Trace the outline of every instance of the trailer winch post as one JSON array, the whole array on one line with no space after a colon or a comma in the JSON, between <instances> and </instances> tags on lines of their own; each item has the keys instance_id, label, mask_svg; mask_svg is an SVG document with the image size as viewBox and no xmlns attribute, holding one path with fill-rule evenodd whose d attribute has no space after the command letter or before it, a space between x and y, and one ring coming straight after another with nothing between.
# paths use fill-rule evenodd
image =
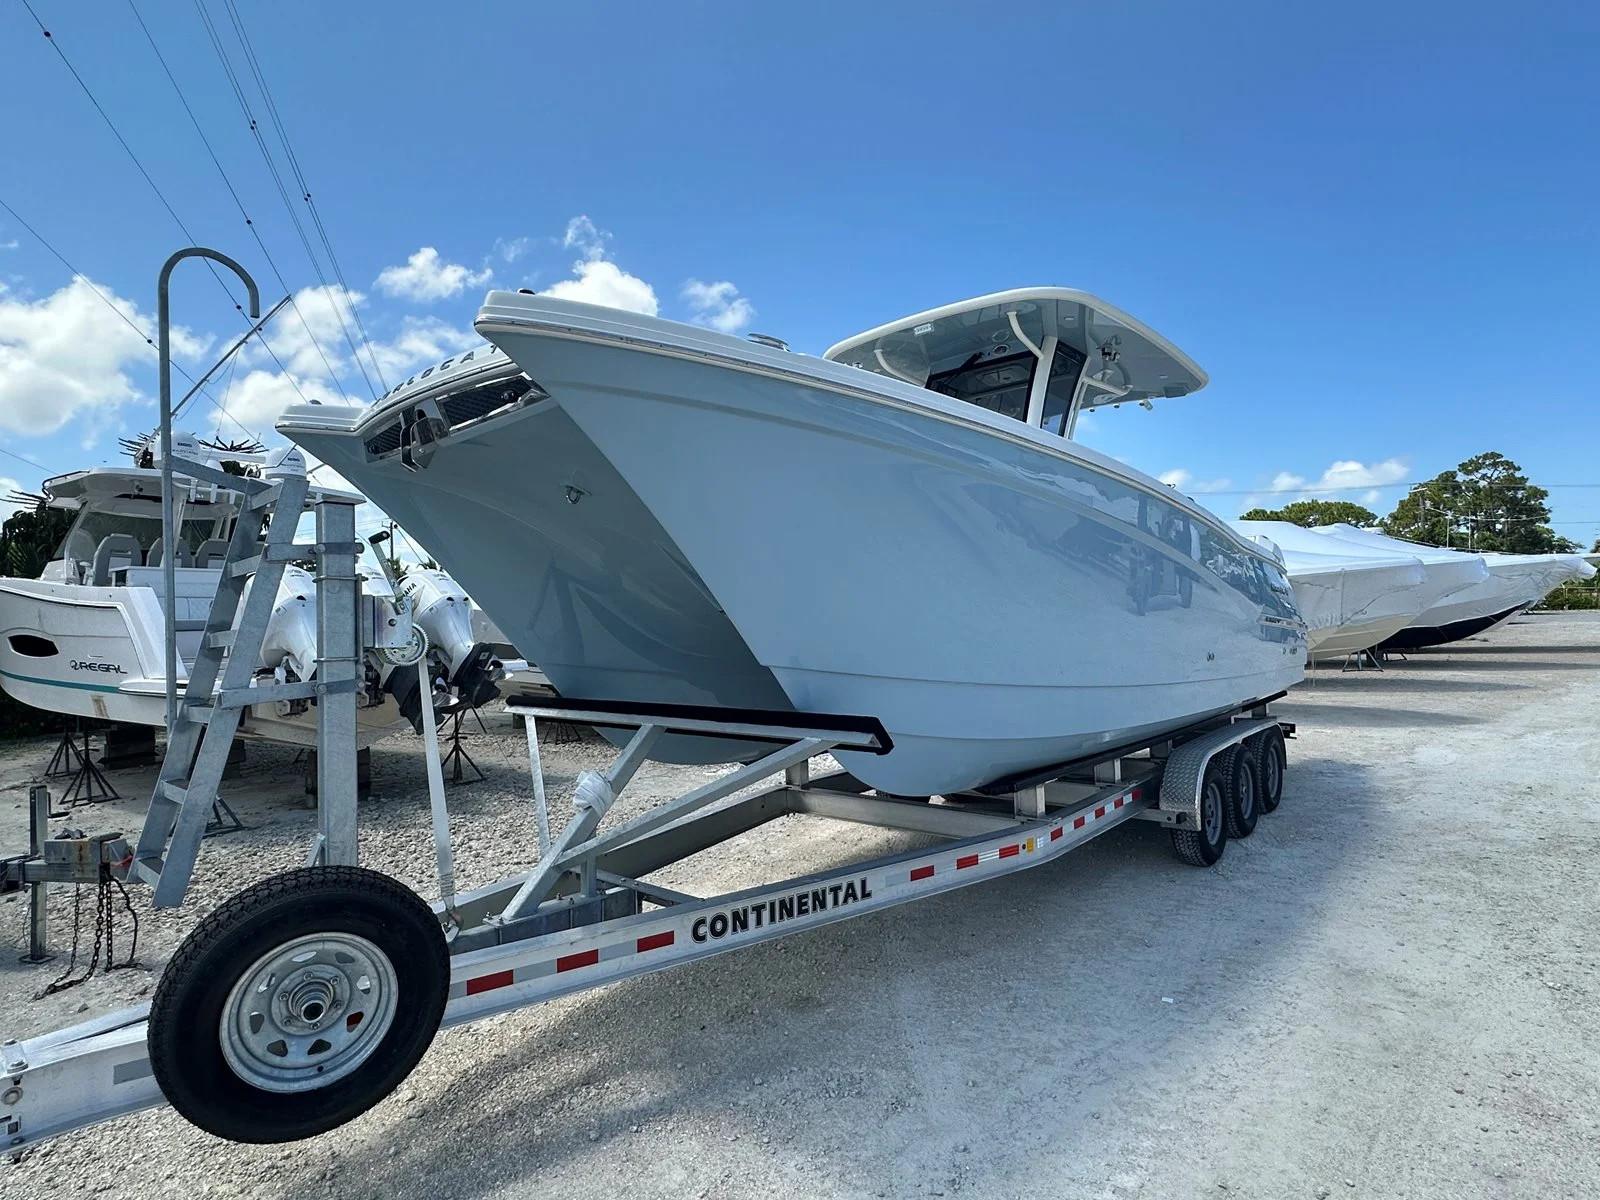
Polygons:
<instances>
[{"instance_id":1,"label":"trailer winch post","mask_svg":"<svg viewBox=\"0 0 1600 1200\"><path fill-rule=\"evenodd\" d=\"M318 657L316 674L318 822L322 864L331 865L358 865L357 809L359 786L354 764L357 752L357 695L363 667L359 633L360 582L356 575L355 500L323 494L315 504ZM274 519L297 520L297 514L278 512ZM426 690L422 702L430 703Z\"/></svg>"}]
</instances>

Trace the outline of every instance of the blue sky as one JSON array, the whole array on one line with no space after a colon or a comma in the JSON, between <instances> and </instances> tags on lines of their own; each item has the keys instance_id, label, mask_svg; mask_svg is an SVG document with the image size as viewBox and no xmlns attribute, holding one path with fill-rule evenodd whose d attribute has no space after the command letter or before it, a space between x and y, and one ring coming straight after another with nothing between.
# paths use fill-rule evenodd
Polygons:
<instances>
[{"instance_id":1,"label":"blue sky","mask_svg":"<svg viewBox=\"0 0 1600 1200\"><path fill-rule=\"evenodd\" d=\"M1485 448L1509 453L1540 483L1592 485L1600 428L1591 393L1600 368L1593 66L1600 58L1600 12L1592 5L945 5L463 5L445 22L430 4L239 6L255 51L352 293L320 288L191 0L135 0L315 335L286 313L273 328L280 366L258 350L212 392L254 430L297 395L370 398L338 323L355 306L389 382L460 345L487 286L550 288L779 336L807 352L890 318L982 292L1035 283L1083 287L1148 320L1207 368L1213 383L1194 398L1098 414L1085 440L1194 493L1225 515L1327 483L1385 513L1404 488ZM0 4L0 110L7 114L3 198L138 324L152 324L155 272L183 237L19 1ZM0 210L0 447L57 471L117 457L115 439L153 424L154 354L13 219ZM29 1L191 231L253 269L269 301L282 294L126 2ZM174 295L186 365L197 374L242 327L205 271L190 263ZM1600 535L1600 487L1553 488L1558 530L1587 545ZM273 151L282 157L222 0L204 0ZM0 478L33 487L44 472L0 454ZM237 432L208 405L195 405L192 427Z\"/></svg>"}]
</instances>

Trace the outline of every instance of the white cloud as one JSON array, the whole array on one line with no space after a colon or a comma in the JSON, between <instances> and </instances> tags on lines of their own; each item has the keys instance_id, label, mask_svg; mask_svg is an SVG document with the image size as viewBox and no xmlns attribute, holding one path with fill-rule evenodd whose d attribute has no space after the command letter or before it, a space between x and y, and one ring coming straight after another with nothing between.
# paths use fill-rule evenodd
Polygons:
<instances>
[{"instance_id":1,"label":"white cloud","mask_svg":"<svg viewBox=\"0 0 1600 1200\"><path fill-rule=\"evenodd\" d=\"M0 243L0 250L8 251L16 249L20 246L18 240L11 239Z\"/></svg>"},{"instance_id":2,"label":"white cloud","mask_svg":"<svg viewBox=\"0 0 1600 1200\"><path fill-rule=\"evenodd\" d=\"M1270 486L1270 491L1282 493L1296 492L1327 496L1340 492L1367 489L1369 499L1378 499L1378 492L1371 490L1404 482L1410 471L1407 461L1396 456L1368 465L1355 460L1334 461L1315 481L1288 471L1281 471L1275 475Z\"/></svg>"},{"instance_id":3,"label":"white cloud","mask_svg":"<svg viewBox=\"0 0 1600 1200\"><path fill-rule=\"evenodd\" d=\"M735 333L749 324L756 314L753 306L748 299L740 295L736 285L726 280L708 283L695 279L688 279L682 287L682 296L693 311L692 322L726 333Z\"/></svg>"},{"instance_id":4,"label":"white cloud","mask_svg":"<svg viewBox=\"0 0 1600 1200\"><path fill-rule=\"evenodd\" d=\"M610 234L597 228L587 215L579 215L569 221L562 239L565 248L578 250L582 257L573 264L572 277L558 282L543 291L545 295L636 312L652 316L659 312L659 303L654 290L646 281L623 270L607 258Z\"/></svg>"},{"instance_id":5,"label":"white cloud","mask_svg":"<svg viewBox=\"0 0 1600 1200\"><path fill-rule=\"evenodd\" d=\"M535 239L527 236L521 236L513 238L496 238L491 253L499 256L505 263L512 263L525 256L535 243Z\"/></svg>"},{"instance_id":6,"label":"white cloud","mask_svg":"<svg viewBox=\"0 0 1600 1200\"><path fill-rule=\"evenodd\" d=\"M230 387L224 390L212 389L224 411L240 426L263 438L270 436L276 419L288 406L309 401L344 406L343 398L328 385L309 378L293 378L277 371L253 370L234 379ZM190 420L224 419L213 409L193 409Z\"/></svg>"},{"instance_id":7,"label":"white cloud","mask_svg":"<svg viewBox=\"0 0 1600 1200\"><path fill-rule=\"evenodd\" d=\"M652 287L645 281L622 270L614 263L603 260L588 260L574 264L574 278L558 282L544 291L546 295L656 316L659 310L659 303Z\"/></svg>"},{"instance_id":8,"label":"white cloud","mask_svg":"<svg viewBox=\"0 0 1600 1200\"><path fill-rule=\"evenodd\" d=\"M407 317L402 323L401 329L392 339L373 342L373 350L378 363L390 384L396 383L414 368L442 360L459 351L482 343L482 338L469 329L463 329L437 318Z\"/></svg>"},{"instance_id":9,"label":"white cloud","mask_svg":"<svg viewBox=\"0 0 1600 1200\"><path fill-rule=\"evenodd\" d=\"M116 314L120 313L139 327L153 330L156 323L133 303L78 275L71 282L48 296L32 301L0 297L0 430L27 435L45 435L74 422L98 430L114 409L148 398L128 372L134 367L154 367L155 353L145 339ZM210 347L211 339L174 325L171 340L176 357L190 361Z\"/></svg>"},{"instance_id":10,"label":"white cloud","mask_svg":"<svg viewBox=\"0 0 1600 1200\"><path fill-rule=\"evenodd\" d=\"M378 276L375 282L378 289L388 295L420 302L434 301L456 296L469 286L481 286L489 281L493 272L488 267L476 272L461 264L443 261L435 247L424 246L410 256L405 265L386 267Z\"/></svg>"},{"instance_id":11,"label":"white cloud","mask_svg":"<svg viewBox=\"0 0 1600 1200\"><path fill-rule=\"evenodd\" d=\"M1157 476L1160 482L1192 496L1198 496L1227 490L1231 485L1232 481L1226 477L1209 480L1196 480L1188 469L1176 468Z\"/></svg>"},{"instance_id":12,"label":"white cloud","mask_svg":"<svg viewBox=\"0 0 1600 1200\"><path fill-rule=\"evenodd\" d=\"M570 249L577 248L586 260L597 260L606 257L608 244L612 235L607 231L600 231L588 216L581 214L569 220L562 241L563 247Z\"/></svg>"},{"instance_id":13,"label":"white cloud","mask_svg":"<svg viewBox=\"0 0 1600 1200\"><path fill-rule=\"evenodd\" d=\"M0 521L4 520L20 509L22 505L14 503L7 499L12 493L21 489L22 485L15 478L0 476Z\"/></svg>"},{"instance_id":14,"label":"white cloud","mask_svg":"<svg viewBox=\"0 0 1600 1200\"><path fill-rule=\"evenodd\" d=\"M295 293L293 303L277 315L261 333L240 351L241 361L248 363L270 362L273 358L261 344L263 338L276 356L275 368L279 365L299 378L314 377L330 383L330 370L341 377L347 370L354 371L345 337L347 327L355 337L354 308L365 301L363 293L346 291L337 285L307 287Z\"/></svg>"}]
</instances>

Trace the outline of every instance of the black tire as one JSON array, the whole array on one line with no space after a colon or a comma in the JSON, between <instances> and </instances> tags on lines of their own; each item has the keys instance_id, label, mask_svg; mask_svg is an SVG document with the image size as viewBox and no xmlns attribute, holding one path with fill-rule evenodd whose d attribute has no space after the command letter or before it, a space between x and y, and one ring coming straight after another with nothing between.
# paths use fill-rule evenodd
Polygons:
<instances>
[{"instance_id":1,"label":"black tire","mask_svg":"<svg viewBox=\"0 0 1600 1200\"><path fill-rule=\"evenodd\" d=\"M1173 849L1183 861L1194 866L1209 867L1219 860L1225 850L1228 837L1227 810L1227 778L1221 771L1219 761L1215 757L1207 767L1202 785L1201 814L1201 827L1197 830L1172 830Z\"/></svg>"},{"instance_id":2,"label":"black tire","mask_svg":"<svg viewBox=\"0 0 1600 1200\"><path fill-rule=\"evenodd\" d=\"M1247 747L1241 745L1228 750L1223 768L1228 781L1226 817L1229 839L1246 838L1252 834L1260 816L1259 795L1259 773L1255 754Z\"/></svg>"},{"instance_id":3,"label":"black tire","mask_svg":"<svg viewBox=\"0 0 1600 1200\"><path fill-rule=\"evenodd\" d=\"M407 1076L433 1040L447 1000L450 969L448 949L437 916L408 888L381 873L356 867L311 867L284 873L245 889L204 920L184 941L162 975L153 999L148 1025L148 1050L155 1078L169 1102L190 1122L220 1137L247 1143L278 1143L306 1138L341 1125L377 1103ZM263 958L296 939L314 935L344 935L366 940L384 954L395 978L391 1022L350 1072L324 1086L297 1091L274 1091L249 1083L231 1067L223 1049L222 1023L232 990Z\"/></svg>"},{"instance_id":4,"label":"black tire","mask_svg":"<svg viewBox=\"0 0 1600 1200\"><path fill-rule=\"evenodd\" d=\"M1280 727L1273 725L1250 739L1255 745L1258 788L1258 805L1261 813L1271 813L1278 808L1282 798L1287 763L1284 737Z\"/></svg>"}]
</instances>

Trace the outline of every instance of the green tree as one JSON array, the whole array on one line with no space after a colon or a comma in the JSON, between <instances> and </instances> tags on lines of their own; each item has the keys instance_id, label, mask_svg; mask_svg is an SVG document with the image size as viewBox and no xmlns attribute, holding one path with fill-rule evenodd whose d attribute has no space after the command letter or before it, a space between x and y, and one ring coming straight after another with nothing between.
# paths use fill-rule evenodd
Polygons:
<instances>
[{"instance_id":1,"label":"green tree","mask_svg":"<svg viewBox=\"0 0 1600 1200\"><path fill-rule=\"evenodd\" d=\"M38 504L34 507L17 509L0 524L0 576L35 579L50 560L63 539L74 518L72 513ZM0 692L0 737L26 736L58 729L61 718L55 714L27 707Z\"/></svg>"},{"instance_id":2,"label":"green tree","mask_svg":"<svg viewBox=\"0 0 1600 1200\"><path fill-rule=\"evenodd\" d=\"M48 508L41 503L34 507L17 509L0 526L0 575L30 579L37 578L64 538L72 523L73 514L67 510Z\"/></svg>"},{"instance_id":3,"label":"green tree","mask_svg":"<svg viewBox=\"0 0 1600 1200\"><path fill-rule=\"evenodd\" d=\"M1591 548L1590 553L1593 554L1600 554L1600 538L1597 538Z\"/></svg>"},{"instance_id":4,"label":"green tree","mask_svg":"<svg viewBox=\"0 0 1600 1200\"><path fill-rule=\"evenodd\" d=\"M1362 527L1372 526L1378 520L1376 513L1350 501L1313 499L1292 502L1277 510L1254 508L1242 515L1242 520L1273 520L1284 521L1310 528L1338 523L1346 523Z\"/></svg>"},{"instance_id":5,"label":"green tree","mask_svg":"<svg viewBox=\"0 0 1600 1200\"><path fill-rule=\"evenodd\" d=\"M1561 552L1574 544L1556 535L1550 525L1547 490L1532 484L1515 462L1492 450L1475 456L1421 484L1417 484L1381 525L1390 535L1425 544L1475 550L1531 554Z\"/></svg>"}]
</instances>

